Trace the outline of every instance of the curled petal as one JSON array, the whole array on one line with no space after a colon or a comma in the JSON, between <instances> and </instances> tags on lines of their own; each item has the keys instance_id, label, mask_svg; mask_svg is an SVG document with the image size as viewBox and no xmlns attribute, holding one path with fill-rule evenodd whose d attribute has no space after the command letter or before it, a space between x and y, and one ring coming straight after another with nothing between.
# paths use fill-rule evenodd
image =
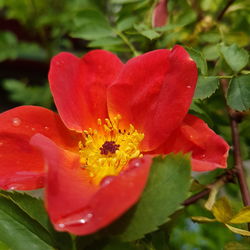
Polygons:
<instances>
[{"instance_id":1,"label":"curled petal","mask_svg":"<svg viewBox=\"0 0 250 250\"><path fill-rule=\"evenodd\" d=\"M226 168L227 164L227 158L229 149L229 145L222 138L209 128L205 122L198 118L192 115L188 114L179 128L174 131L164 144L154 151L157 154L167 154L171 152L181 152L185 153L192 152L192 171L206 171L213 170L217 168Z\"/></svg>"},{"instance_id":2,"label":"curled petal","mask_svg":"<svg viewBox=\"0 0 250 250\"><path fill-rule=\"evenodd\" d=\"M115 55L109 52L101 50L93 50L82 57L81 59L69 53L64 52L57 55L52 59L49 74L49 80L52 93L59 113L66 126L70 129L81 131L90 127L92 128L96 127L96 122L98 118L102 119L107 118L107 104L106 89L115 79L123 64L121 62Z\"/></svg>"},{"instance_id":3,"label":"curled petal","mask_svg":"<svg viewBox=\"0 0 250 250\"><path fill-rule=\"evenodd\" d=\"M167 49L156 50L134 58L128 61L121 72L115 83L108 88L108 107L110 116L113 117L119 113L124 118L123 122L125 121L124 126L128 126L130 122L139 130L143 132L145 136L141 147L142 151L150 151L154 149L164 142L169 135L180 125L186 114L191 103L197 79L197 69L195 64L186 51L180 46L175 46L173 50L165 50Z\"/></svg>"},{"instance_id":4,"label":"curled petal","mask_svg":"<svg viewBox=\"0 0 250 250\"><path fill-rule=\"evenodd\" d=\"M52 141L41 135L37 134L32 139L32 143L42 150L48 166L48 175L46 181L46 199L48 212L53 223L56 229L62 231L67 231L79 235L83 235L92 233L104 227L117 218L135 203L138 199L146 183L152 159L148 157L132 160L126 170L117 176L107 176L99 185L93 184L85 169L81 168L78 155L68 151L60 149Z\"/></svg>"},{"instance_id":5,"label":"curled petal","mask_svg":"<svg viewBox=\"0 0 250 250\"><path fill-rule=\"evenodd\" d=\"M0 160L1 164L0 173L0 188L7 189L28 190L42 187L44 183L44 161L41 153L30 145L29 141L32 136L37 133L41 133L54 140L57 144L69 149L74 150L77 145L75 140L77 136L68 130L61 121L59 116L55 113L44 108L33 106L21 106L2 113L0 116Z\"/></svg>"}]
</instances>

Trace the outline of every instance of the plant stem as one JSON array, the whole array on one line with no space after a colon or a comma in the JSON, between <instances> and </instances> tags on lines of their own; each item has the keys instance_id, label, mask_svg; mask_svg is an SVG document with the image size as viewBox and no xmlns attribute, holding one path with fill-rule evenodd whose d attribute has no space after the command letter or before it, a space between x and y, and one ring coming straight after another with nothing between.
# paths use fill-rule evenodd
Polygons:
<instances>
[{"instance_id":1,"label":"plant stem","mask_svg":"<svg viewBox=\"0 0 250 250\"><path fill-rule=\"evenodd\" d=\"M184 206L188 206L194 203L200 199L201 199L207 196L211 191L220 181L221 184L221 182L225 184L225 183L232 182L234 178L234 171L232 170L228 170L227 172L219 176L218 177L216 181L211 184L207 185L206 188L194 195L190 197L186 200L183 203Z\"/></svg>"},{"instance_id":2,"label":"plant stem","mask_svg":"<svg viewBox=\"0 0 250 250\"><path fill-rule=\"evenodd\" d=\"M115 30L117 31L115 31L118 36L123 40L125 44L129 47L133 54L135 56L139 55L139 53L135 48L133 45L128 39L122 32Z\"/></svg>"},{"instance_id":3,"label":"plant stem","mask_svg":"<svg viewBox=\"0 0 250 250\"><path fill-rule=\"evenodd\" d=\"M226 11L227 11L231 4L232 4L236 1L234 0L229 0L225 6L219 13L216 19L218 20L216 21L221 21Z\"/></svg>"},{"instance_id":4,"label":"plant stem","mask_svg":"<svg viewBox=\"0 0 250 250\"><path fill-rule=\"evenodd\" d=\"M241 120L237 112L229 107L228 105L227 108L228 114L229 116L232 135L233 152L235 168L237 177L239 184L242 198L244 206L250 206L250 194L246 179L245 177L243 165L241 157L240 144L240 139L238 129L238 122ZM226 96L227 88L228 88L228 84L227 80L223 79L221 79L221 83L222 89L224 93L224 96ZM248 226L249 232L250 230L250 224L249 222Z\"/></svg>"}]
</instances>

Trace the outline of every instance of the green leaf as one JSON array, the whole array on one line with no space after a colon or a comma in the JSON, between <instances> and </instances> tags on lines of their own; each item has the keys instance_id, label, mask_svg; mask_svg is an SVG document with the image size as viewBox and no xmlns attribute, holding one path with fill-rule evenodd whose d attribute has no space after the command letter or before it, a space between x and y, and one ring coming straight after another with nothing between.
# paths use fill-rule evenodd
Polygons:
<instances>
[{"instance_id":1,"label":"green leaf","mask_svg":"<svg viewBox=\"0 0 250 250\"><path fill-rule=\"evenodd\" d=\"M230 83L227 94L227 102L229 106L236 110L241 111L246 110L250 108L250 74L246 75L242 75L238 77L233 78L230 82Z\"/></svg>"},{"instance_id":2,"label":"green leaf","mask_svg":"<svg viewBox=\"0 0 250 250\"><path fill-rule=\"evenodd\" d=\"M11 250L11 248L1 241L0 242L0 250Z\"/></svg>"},{"instance_id":3,"label":"green leaf","mask_svg":"<svg viewBox=\"0 0 250 250\"><path fill-rule=\"evenodd\" d=\"M219 85L219 82L217 77L211 76L199 76L198 79L197 85L195 90L194 99L204 99L210 97L217 89Z\"/></svg>"},{"instance_id":4,"label":"green leaf","mask_svg":"<svg viewBox=\"0 0 250 250\"><path fill-rule=\"evenodd\" d=\"M207 63L205 58L203 54L199 51L196 50L192 48L186 47L186 49L191 57L196 63L197 66L200 70L202 75L207 75L208 73Z\"/></svg>"},{"instance_id":5,"label":"green leaf","mask_svg":"<svg viewBox=\"0 0 250 250\"><path fill-rule=\"evenodd\" d=\"M115 35L105 16L100 12L96 10L84 10L80 12L77 15L74 20L75 28L73 32L70 35L75 38L81 38L89 40L92 40L99 39L104 37L115 36Z\"/></svg>"},{"instance_id":6,"label":"green leaf","mask_svg":"<svg viewBox=\"0 0 250 250\"><path fill-rule=\"evenodd\" d=\"M126 242L119 242L113 241L115 242L111 242L108 244L103 248L101 249L104 250L119 250L117 249L122 250L135 250L139 248L137 248L130 243Z\"/></svg>"},{"instance_id":7,"label":"green leaf","mask_svg":"<svg viewBox=\"0 0 250 250\"><path fill-rule=\"evenodd\" d=\"M215 60L220 56L217 44L209 44L205 46L204 46L202 50L203 53L206 59L206 60L211 61Z\"/></svg>"},{"instance_id":8,"label":"green leaf","mask_svg":"<svg viewBox=\"0 0 250 250\"><path fill-rule=\"evenodd\" d=\"M53 245L54 245L52 240L49 234L38 222L34 220L29 216L14 203L10 199L0 195L0 241L2 241L6 244L12 249L19 250L25 250L29 249L36 250L54 249Z\"/></svg>"},{"instance_id":9,"label":"green leaf","mask_svg":"<svg viewBox=\"0 0 250 250\"><path fill-rule=\"evenodd\" d=\"M15 35L10 32L0 32L0 62L5 60L8 59L15 59L17 56L17 40L15 36Z\"/></svg>"},{"instance_id":10,"label":"green leaf","mask_svg":"<svg viewBox=\"0 0 250 250\"><path fill-rule=\"evenodd\" d=\"M243 223L249 223L250 221L250 206L246 207L245 207L242 209L235 215L233 217L230 221L230 223L236 223L234 224Z\"/></svg>"},{"instance_id":11,"label":"green leaf","mask_svg":"<svg viewBox=\"0 0 250 250\"><path fill-rule=\"evenodd\" d=\"M0 193L6 196L10 199L26 213L32 218L40 223L44 228L48 229L48 216L44 207L44 204L42 200L31 196L25 193L15 192L9 192L1 190Z\"/></svg>"},{"instance_id":12,"label":"green leaf","mask_svg":"<svg viewBox=\"0 0 250 250\"><path fill-rule=\"evenodd\" d=\"M155 39L161 36L161 34L152 29L148 28L146 25L142 24L138 25L134 25L134 28L142 35L146 37L151 40Z\"/></svg>"},{"instance_id":13,"label":"green leaf","mask_svg":"<svg viewBox=\"0 0 250 250\"><path fill-rule=\"evenodd\" d=\"M104 48L105 47L110 47L118 45L122 45L123 43L123 42L120 38L112 37L107 37L103 38L96 40L93 41L88 44L89 47L94 47L92 48L100 47Z\"/></svg>"},{"instance_id":14,"label":"green leaf","mask_svg":"<svg viewBox=\"0 0 250 250\"><path fill-rule=\"evenodd\" d=\"M230 46L226 46L222 44L220 47L220 51L222 54L225 60L230 67L234 72L238 72L246 66L248 62L249 56L247 51L242 48L239 47L235 44L234 44Z\"/></svg>"},{"instance_id":15,"label":"green leaf","mask_svg":"<svg viewBox=\"0 0 250 250\"><path fill-rule=\"evenodd\" d=\"M3 83L3 87L10 93L10 97L13 101L18 102L22 104L29 105L40 105L46 107L50 107L52 102L51 93L49 87L49 85L41 86L28 86L24 84L24 83L14 79L6 79Z\"/></svg>"},{"instance_id":16,"label":"green leaf","mask_svg":"<svg viewBox=\"0 0 250 250\"><path fill-rule=\"evenodd\" d=\"M127 17L123 19L118 22L116 27L118 31L122 32L133 27L135 22L136 22L137 18L138 17L132 16L128 16L130 17Z\"/></svg>"},{"instance_id":17,"label":"green leaf","mask_svg":"<svg viewBox=\"0 0 250 250\"><path fill-rule=\"evenodd\" d=\"M115 222L106 230L124 241L132 241L141 238L148 233L157 230L159 226L167 222L169 216L176 211L187 196L190 184L190 164L188 156L179 154L177 155L172 154L165 157L166 158L159 157L154 159L148 182L139 202L121 218Z\"/></svg>"}]
</instances>

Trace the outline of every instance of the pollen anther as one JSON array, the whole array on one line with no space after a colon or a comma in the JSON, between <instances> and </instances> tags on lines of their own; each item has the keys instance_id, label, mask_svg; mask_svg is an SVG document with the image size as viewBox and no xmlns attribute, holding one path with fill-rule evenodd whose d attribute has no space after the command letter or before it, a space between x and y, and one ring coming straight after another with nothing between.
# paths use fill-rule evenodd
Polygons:
<instances>
[{"instance_id":1,"label":"pollen anther","mask_svg":"<svg viewBox=\"0 0 250 250\"><path fill-rule=\"evenodd\" d=\"M97 120L98 129L94 129L90 128L88 130L84 130L82 134L83 138L78 144L79 147L80 161L83 170L87 171L92 180L93 183L98 184L102 181L101 180L107 176L118 175L120 171L126 168L128 161L133 158L142 157L142 155L139 149L139 145L143 138L144 138L144 134L137 131L131 123L128 128L129 129L120 128L120 122L122 116L118 115L112 119L105 119L104 122L100 119Z\"/></svg>"}]
</instances>

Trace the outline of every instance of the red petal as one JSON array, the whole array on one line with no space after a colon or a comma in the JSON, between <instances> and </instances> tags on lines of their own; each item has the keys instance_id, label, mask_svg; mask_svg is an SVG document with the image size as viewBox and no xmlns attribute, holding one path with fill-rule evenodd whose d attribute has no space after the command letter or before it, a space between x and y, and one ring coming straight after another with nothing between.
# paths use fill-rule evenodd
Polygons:
<instances>
[{"instance_id":1,"label":"red petal","mask_svg":"<svg viewBox=\"0 0 250 250\"><path fill-rule=\"evenodd\" d=\"M44 162L41 153L32 147L29 142L32 136L37 133L42 133L63 147L73 149L77 146L77 142L74 140L73 135L64 125L57 114L44 108L32 106L20 106L22 107L15 108L5 112L0 115L0 160L1 164L0 173L0 188L7 189L28 190L42 187L44 180Z\"/></svg>"},{"instance_id":2,"label":"red petal","mask_svg":"<svg viewBox=\"0 0 250 250\"><path fill-rule=\"evenodd\" d=\"M109 52L101 50L95 50L88 53L81 59L69 53L60 53L52 59L49 75L50 86L59 113L62 119L68 128L80 131L84 129L96 127L97 118L107 118L106 89L115 79L123 64L121 62L115 55Z\"/></svg>"},{"instance_id":3,"label":"red petal","mask_svg":"<svg viewBox=\"0 0 250 250\"><path fill-rule=\"evenodd\" d=\"M41 135L35 135L32 139L32 143L42 149L48 164L48 172L46 192L47 200L47 208L51 219L56 229L62 231L67 231L79 235L89 234L98 230L109 224L121 215L137 201L146 183L151 163L151 158L147 157L140 159L132 160L127 170L123 172L118 176L114 177L106 177L99 186L94 185L90 183L90 177L87 176L85 171L81 168L78 155L63 150L57 147L52 141Z\"/></svg>"},{"instance_id":4,"label":"red petal","mask_svg":"<svg viewBox=\"0 0 250 250\"><path fill-rule=\"evenodd\" d=\"M179 128L175 130L162 146L154 151L155 153L166 154L173 152L184 152L182 153L192 152L192 171L208 171L213 170L217 168L226 168L227 164L227 159L229 148L228 144L219 136L210 129L204 121L192 115L188 114Z\"/></svg>"},{"instance_id":5,"label":"red petal","mask_svg":"<svg viewBox=\"0 0 250 250\"><path fill-rule=\"evenodd\" d=\"M145 137L142 146L142 151L147 151L152 150L164 142L173 130L180 124L187 112L191 102L197 79L197 69L195 64L186 51L181 46L176 46L172 51L163 49L150 52L132 59L127 62L117 80L108 90L108 106L110 115L114 117L118 113L126 119L127 124L132 123L138 129L144 133Z\"/></svg>"}]
</instances>

